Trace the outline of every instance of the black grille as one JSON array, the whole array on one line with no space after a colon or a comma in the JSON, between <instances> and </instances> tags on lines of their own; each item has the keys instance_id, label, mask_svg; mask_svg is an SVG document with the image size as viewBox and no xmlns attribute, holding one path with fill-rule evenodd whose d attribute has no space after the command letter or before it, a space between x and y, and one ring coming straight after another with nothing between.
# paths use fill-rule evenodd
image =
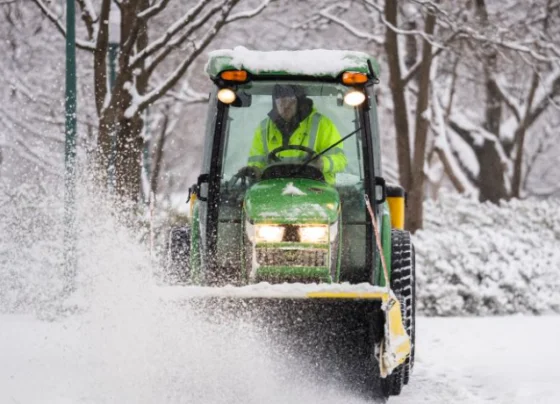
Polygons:
<instances>
[{"instance_id":1,"label":"black grille","mask_svg":"<svg viewBox=\"0 0 560 404\"><path fill-rule=\"evenodd\" d=\"M302 266L311 267L328 266L328 250L322 249L290 249L268 248L256 248L256 260L259 265L268 266Z\"/></svg>"}]
</instances>

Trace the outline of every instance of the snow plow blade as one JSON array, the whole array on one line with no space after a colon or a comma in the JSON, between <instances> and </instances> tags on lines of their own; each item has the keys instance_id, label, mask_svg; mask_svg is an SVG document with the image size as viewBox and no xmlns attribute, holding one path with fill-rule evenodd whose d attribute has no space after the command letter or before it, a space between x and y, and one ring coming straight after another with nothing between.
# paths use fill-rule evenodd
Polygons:
<instances>
[{"instance_id":1,"label":"snow plow blade","mask_svg":"<svg viewBox=\"0 0 560 404\"><path fill-rule=\"evenodd\" d=\"M369 284L271 284L264 282L257 284L240 287L230 286L218 287L179 286L160 288L161 298L168 301L185 302L213 313L226 312L234 318L250 312L251 318L260 317L266 320L267 327L274 320L281 320L279 327L292 325L296 323L307 323L313 327L323 328L329 324L338 323L340 328L345 327L344 333L363 333L365 329L369 333L362 338L375 346L375 354L379 359L379 373L382 378L387 377L398 366L405 362L411 351L411 341L404 328L400 303L393 293L386 288L373 286Z\"/></svg>"}]
</instances>

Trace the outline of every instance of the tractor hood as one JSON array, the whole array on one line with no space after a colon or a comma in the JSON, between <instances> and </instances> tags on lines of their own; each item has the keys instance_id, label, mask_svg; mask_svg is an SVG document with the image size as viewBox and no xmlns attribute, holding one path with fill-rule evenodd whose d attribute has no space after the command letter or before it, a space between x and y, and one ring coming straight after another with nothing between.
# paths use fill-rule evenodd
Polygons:
<instances>
[{"instance_id":1,"label":"tractor hood","mask_svg":"<svg viewBox=\"0 0 560 404\"><path fill-rule=\"evenodd\" d=\"M251 187L246 193L244 206L247 219L253 223L288 224L327 224L334 223L337 219L340 206L339 193L332 186L314 180L297 178L295 179L272 179L259 182Z\"/></svg>"}]
</instances>

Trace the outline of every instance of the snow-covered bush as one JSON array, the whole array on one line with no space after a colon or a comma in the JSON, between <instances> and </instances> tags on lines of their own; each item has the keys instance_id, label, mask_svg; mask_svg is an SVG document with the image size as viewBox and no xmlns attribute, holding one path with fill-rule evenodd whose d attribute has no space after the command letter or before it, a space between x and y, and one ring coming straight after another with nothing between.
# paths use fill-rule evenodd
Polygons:
<instances>
[{"instance_id":1,"label":"snow-covered bush","mask_svg":"<svg viewBox=\"0 0 560 404\"><path fill-rule=\"evenodd\" d=\"M546 200L514 200L497 205L483 203L453 195L444 195L440 200L425 202L425 229L414 235L417 257L417 288L419 312L426 315L453 315L525 313L535 313L560 312L560 201L552 199Z\"/></svg>"}]
</instances>

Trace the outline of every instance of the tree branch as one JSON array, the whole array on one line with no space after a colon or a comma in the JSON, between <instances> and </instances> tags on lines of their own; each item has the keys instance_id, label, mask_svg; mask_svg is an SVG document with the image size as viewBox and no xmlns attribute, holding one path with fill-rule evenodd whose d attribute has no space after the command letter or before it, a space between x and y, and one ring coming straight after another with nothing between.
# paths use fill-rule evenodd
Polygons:
<instances>
[{"instance_id":1,"label":"tree branch","mask_svg":"<svg viewBox=\"0 0 560 404\"><path fill-rule=\"evenodd\" d=\"M46 6L42 0L32 0L40 9L43 14L52 22L60 33L66 38L66 30L62 23L56 15ZM94 51L95 47L94 43L90 42L83 41L76 39L76 47L81 50Z\"/></svg>"},{"instance_id":2,"label":"tree branch","mask_svg":"<svg viewBox=\"0 0 560 404\"><path fill-rule=\"evenodd\" d=\"M205 14L195 21L192 24L182 35L169 41L161 50L153 60L146 66L146 70L151 74L155 69L173 50L177 48L189 38L195 31L201 27L220 11L222 8L224 3L218 4L207 10Z\"/></svg>"},{"instance_id":3,"label":"tree branch","mask_svg":"<svg viewBox=\"0 0 560 404\"><path fill-rule=\"evenodd\" d=\"M203 10L206 4L207 6L208 0L201 0L198 4L193 7L182 17L170 26L170 28L161 36L132 58L130 62L130 67L133 68L139 67L141 63L145 61L150 56L157 52L167 45L172 38L185 27Z\"/></svg>"},{"instance_id":4,"label":"tree branch","mask_svg":"<svg viewBox=\"0 0 560 404\"><path fill-rule=\"evenodd\" d=\"M95 27L94 25L97 20L97 17L89 0L76 0L81 10L81 16L84 23L88 32L88 36L90 41L92 41L94 37L95 33Z\"/></svg>"},{"instance_id":5,"label":"tree branch","mask_svg":"<svg viewBox=\"0 0 560 404\"><path fill-rule=\"evenodd\" d=\"M432 103L431 103L434 119L430 124L435 137L435 143L434 147L437 154L444 167L445 172L451 181L455 188L460 193L465 193L470 186L469 180L465 176L461 167L451 153L450 146L447 139L446 126L443 113L435 89L432 92Z\"/></svg>"},{"instance_id":6,"label":"tree branch","mask_svg":"<svg viewBox=\"0 0 560 404\"><path fill-rule=\"evenodd\" d=\"M160 0L160 1L156 3L148 8L137 14L137 17L140 19L147 20L151 18L156 15L164 9L165 9L168 4L170 0Z\"/></svg>"},{"instance_id":7,"label":"tree branch","mask_svg":"<svg viewBox=\"0 0 560 404\"><path fill-rule=\"evenodd\" d=\"M513 98L504 87L501 82L498 78L494 77L493 79L495 86L495 88L498 92L498 94L501 99L508 107L515 116L518 122L520 122L522 118L521 117L521 107Z\"/></svg>"},{"instance_id":8,"label":"tree branch","mask_svg":"<svg viewBox=\"0 0 560 404\"><path fill-rule=\"evenodd\" d=\"M368 41L371 41L379 45L384 45L384 38L374 35L358 30L352 26L347 22L339 18L334 16L329 13L331 9L337 7L336 4L328 8L319 12L320 15L325 18L340 26L353 35L358 38L364 39Z\"/></svg>"},{"instance_id":9,"label":"tree branch","mask_svg":"<svg viewBox=\"0 0 560 404\"><path fill-rule=\"evenodd\" d=\"M440 45L437 48L432 54L432 59L435 59L439 54L443 52L449 44L459 36L460 32L458 31L452 34ZM420 60L413 65L402 79L403 85L407 85L409 82L416 74L420 68L422 61Z\"/></svg>"},{"instance_id":10,"label":"tree branch","mask_svg":"<svg viewBox=\"0 0 560 404\"><path fill-rule=\"evenodd\" d=\"M257 8L243 12L238 13L227 18L226 23L227 24L231 23L238 20L251 18L259 14L268 6L270 2L275 0L263 0L263 1Z\"/></svg>"},{"instance_id":11,"label":"tree branch","mask_svg":"<svg viewBox=\"0 0 560 404\"><path fill-rule=\"evenodd\" d=\"M110 11L110 6L111 0L103 0L101 6L100 21L96 44L94 51L94 80L95 100L98 116L102 116L106 95L107 97L107 60L108 38L108 23Z\"/></svg>"},{"instance_id":12,"label":"tree branch","mask_svg":"<svg viewBox=\"0 0 560 404\"><path fill-rule=\"evenodd\" d=\"M557 76L553 79L551 84L548 88L550 89L541 99L538 103L533 111L526 117L527 127L530 127L540 116L548 107L552 102L555 97L560 95L560 72L557 72Z\"/></svg>"},{"instance_id":13,"label":"tree branch","mask_svg":"<svg viewBox=\"0 0 560 404\"><path fill-rule=\"evenodd\" d=\"M197 56L204 51L211 41L218 33L222 27L226 24L226 20L231 10L240 0L231 0L221 7L221 16L208 31L197 45L195 43L193 52L186 58L180 64L162 84L149 93L139 97L137 104L130 107L129 109L140 111L144 109L149 105L154 102L174 86L192 63ZM135 112L126 110L128 114Z\"/></svg>"}]
</instances>

